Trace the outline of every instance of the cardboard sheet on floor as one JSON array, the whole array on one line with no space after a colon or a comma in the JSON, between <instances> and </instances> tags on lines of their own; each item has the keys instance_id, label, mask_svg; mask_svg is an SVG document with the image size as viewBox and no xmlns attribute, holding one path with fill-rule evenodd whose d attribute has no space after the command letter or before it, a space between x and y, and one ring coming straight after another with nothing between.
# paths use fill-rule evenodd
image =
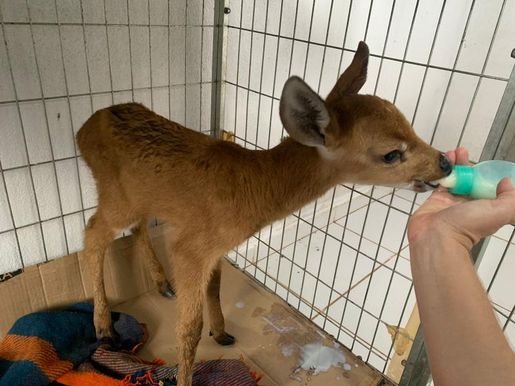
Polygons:
<instances>
[{"instance_id":1,"label":"cardboard sheet on floor","mask_svg":"<svg viewBox=\"0 0 515 386\"><path fill-rule=\"evenodd\" d=\"M351 385L368 386L385 385L383 377L354 356L351 352L340 346L308 320L291 308L283 301L229 263L223 265L222 286L222 305L226 320L226 330L237 338L235 346L221 347L208 334L207 316L196 359L203 360L222 358L242 358L252 370L263 376L261 383L268 386L277 385ZM150 338L141 352L142 356L148 359L159 357L171 364L176 364L176 353L175 324L177 316L176 301L162 297L154 288L141 260L133 257L132 239L127 237L114 242L106 260L106 285L109 301L114 305L113 309L129 313L147 325ZM17 318L29 312L64 305L91 298L92 292L83 254L74 254L37 266L27 268L23 273L0 284L0 336L4 335ZM303 346L314 343L319 343L331 348L336 348L344 354L346 363L316 375L299 368ZM153 230L153 242L157 256L166 257L165 228L159 227Z\"/></svg>"}]
</instances>

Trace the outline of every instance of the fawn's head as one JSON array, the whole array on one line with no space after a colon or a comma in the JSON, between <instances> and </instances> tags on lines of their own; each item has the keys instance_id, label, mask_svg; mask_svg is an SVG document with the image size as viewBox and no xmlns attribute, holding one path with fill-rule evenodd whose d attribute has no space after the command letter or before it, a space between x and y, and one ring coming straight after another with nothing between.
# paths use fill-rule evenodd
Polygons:
<instances>
[{"instance_id":1,"label":"fawn's head","mask_svg":"<svg viewBox=\"0 0 515 386\"><path fill-rule=\"evenodd\" d=\"M451 164L445 156L418 137L410 124L399 110L390 102L375 96L357 94L366 80L369 51L366 43L360 42L352 62L340 77L324 102L301 78L291 77L285 84L280 103L280 114L283 125L293 139L307 146L317 147L321 155L341 176L341 182L382 185L388 186L409 187L417 191L426 191L435 185L431 182L450 174Z\"/></svg>"}]
</instances>

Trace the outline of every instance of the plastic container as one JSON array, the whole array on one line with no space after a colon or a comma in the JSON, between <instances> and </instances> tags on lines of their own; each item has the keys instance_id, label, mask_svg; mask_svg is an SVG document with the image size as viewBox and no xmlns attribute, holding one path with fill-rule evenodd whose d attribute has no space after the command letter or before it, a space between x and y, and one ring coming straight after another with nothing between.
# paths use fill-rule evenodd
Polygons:
<instances>
[{"instance_id":1,"label":"plastic container","mask_svg":"<svg viewBox=\"0 0 515 386\"><path fill-rule=\"evenodd\" d=\"M473 166L463 165L455 165L450 175L438 181L441 186L448 188L451 193L457 195L463 195L478 199L495 199L497 186L500 181L506 177L510 177L513 185L515 181L515 163L501 160L493 160L479 163Z\"/></svg>"}]
</instances>

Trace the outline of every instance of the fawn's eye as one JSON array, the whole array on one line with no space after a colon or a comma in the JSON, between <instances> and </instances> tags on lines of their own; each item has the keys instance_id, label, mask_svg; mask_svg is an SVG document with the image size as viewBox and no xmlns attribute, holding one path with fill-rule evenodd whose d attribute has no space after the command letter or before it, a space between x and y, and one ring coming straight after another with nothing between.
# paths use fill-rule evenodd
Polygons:
<instances>
[{"instance_id":1,"label":"fawn's eye","mask_svg":"<svg viewBox=\"0 0 515 386\"><path fill-rule=\"evenodd\" d=\"M395 151L392 151L383 156L383 161L386 163L390 164L396 162L396 161L401 159L402 155L401 151L397 150L393 150Z\"/></svg>"}]
</instances>

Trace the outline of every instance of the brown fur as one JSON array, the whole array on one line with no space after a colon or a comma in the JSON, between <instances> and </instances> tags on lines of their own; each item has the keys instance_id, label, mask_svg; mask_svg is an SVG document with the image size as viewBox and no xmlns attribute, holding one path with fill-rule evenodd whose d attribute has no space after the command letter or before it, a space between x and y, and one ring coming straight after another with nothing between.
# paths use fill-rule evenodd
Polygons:
<instances>
[{"instance_id":1,"label":"brown fur","mask_svg":"<svg viewBox=\"0 0 515 386\"><path fill-rule=\"evenodd\" d=\"M230 344L234 340L225 331L219 296L220 282L220 257L264 226L283 217L320 196L335 184L345 182L397 185L418 179L428 181L443 177L439 164L440 153L419 139L407 121L392 104L374 96L354 95L364 82L367 54L361 45L354 61L340 79L325 103L331 120L325 130L325 148L306 146L289 137L271 150L257 151L245 149L234 143L215 139L185 128L154 113L141 105L133 103L112 106L95 112L79 131L77 138L80 149L96 180L98 193L98 207L85 232L85 253L91 264L94 283L95 324L99 338L112 335L110 316L103 281L103 260L105 251L117 231L132 225L141 255L148 261L148 268L159 289L164 293L168 287L164 273L153 252L146 228L147 221L155 216L172 224L173 275L179 309L177 326L179 371L178 382L181 386L191 385L192 367L202 328L202 310L205 299L209 310L211 332L220 344ZM407 144L404 161L393 165L385 164L381 156L400 147L403 142ZM316 110L305 114L309 120Z\"/></svg>"}]
</instances>

